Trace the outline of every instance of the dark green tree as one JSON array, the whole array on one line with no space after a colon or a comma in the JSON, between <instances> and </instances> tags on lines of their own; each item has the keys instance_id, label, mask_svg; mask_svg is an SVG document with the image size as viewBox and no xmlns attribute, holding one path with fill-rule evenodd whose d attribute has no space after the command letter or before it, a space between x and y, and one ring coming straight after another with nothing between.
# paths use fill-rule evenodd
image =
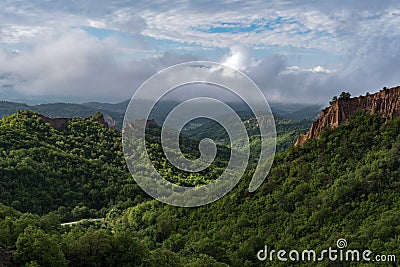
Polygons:
<instances>
[{"instance_id":1,"label":"dark green tree","mask_svg":"<svg viewBox=\"0 0 400 267\"><path fill-rule=\"evenodd\" d=\"M338 99L337 96L333 96L331 101L328 103L331 105L333 105L337 100Z\"/></svg>"},{"instance_id":2,"label":"dark green tree","mask_svg":"<svg viewBox=\"0 0 400 267\"><path fill-rule=\"evenodd\" d=\"M351 95L349 92L344 92L344 91L340 94L339 99L347 100L345 99L350 99Z\"/></svg>"},{"instance_id":3,"label":"dark green tree","mask_svg":"<svg viewBox=\"0 0 400 267\"><path fill-rule=\"evenodd\" d=\"M31 264L31 266L35 266L35 262L38 266L52 266L56 267L61 266L66 266L66 261L58 243L57 240L42 230L33 226L28 226L23 233L19 236L16 244L16 248L17 248L13 257L15 262L20 265Z\"/></svg>"}]
</instances>

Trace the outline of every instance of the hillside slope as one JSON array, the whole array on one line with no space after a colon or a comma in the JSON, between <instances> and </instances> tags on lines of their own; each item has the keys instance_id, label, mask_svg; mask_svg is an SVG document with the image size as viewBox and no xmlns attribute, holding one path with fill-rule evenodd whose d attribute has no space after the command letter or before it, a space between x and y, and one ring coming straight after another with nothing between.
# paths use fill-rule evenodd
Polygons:
<instances>
[{"instance_id":1,"label":"hillside slope","mask_svg":"<svg viewBox=\"0 0 400 267\"><path fill-rule=\"evenodd\" d=\"M252 172L248 172L236 189L223 198L207 206L189 210L162 205L155 201L147 202L126 210L121 217L115 220L116 225L124 225L137 232L142 239L151 236L156 243L153 247L161 246L169 249L182 256L187 255L198 257L205 254L223 263L234 266L287 266L287 263L276 261L268 263L257 261L256 253L266 245L271 249L312 249L321 250L334 246L339 238L347 239L350 249L369 249L377 254L400 254L400 118L383 123L379 116L362 113L352 115L349 121L330 131L323 131L318 139L311 140L301 147L293 148L287 152L277 156L266 182L253 194L248 193L247 186ZM307 262L303 266L331 266L326 259L324 262ZM400 260L398 255L397 265Z\"/></svg>"},{"instance_id":2,"label":"hillside slope","mask_svg":"<svg viewBox=\"0 0 400 267\"><path fill-rule=\"evenodd\" d=\"M398 266L400 262L400 117L384 121L379 114L356 112L345 122L333 129L325 129L320 136L277 156L266 181L255 193L248 193L248 187L254 168L250 168L235 189L218 201L198 208L179 208L162 204L145 196L133 201L125 201L123 205L109 199L135 195L133 185L123 182L131 176L120 168L118 147L110 150L117 154L107 156L108 149L101 150L104 145L116 143L106 139L114 134L97 123L78 121L70 126L65 133L53 129L39 121L19 114L3 119L0 124L2 137L0 154L2 178L2 201L19 209L17 205L25 205L23 211L29 210L27 195L38 201L42 199L53 208L60 204L58 190L63 184L59 183L49 189L48 182L61 176L64 182L70 179L72 199L80 199L91 205L107 206L105 220L61 227L59 223L61 213L57 212L39 216L20 212L0 205L0 247L13 254L12 259L19 265L33 262L45 266L286 266L293 262L259 261L256 255L266 245L271 249L299 250L312 249L321 251L330 247L336 248L336 241L341 238L347 239L347 249L371 250L374 255L397 255L394 262L381 263L380 266ZM299 266L347 266L351 263L330 261L326 258L322 261L299 262ZM161 151L157 145L158 139L152 135L148 140L156 162ZM188 177L176 175L177 182L186 182ZM168 168L161 160L162 171L172 173ZM15 198L22 195L24 199L18 203L11 203ZM84 214L85 210L79 207L72 214ZM188 147L192 150L197 146L192 142ZM8 198L4 191L18 189L9 193ZM362 262L368 266L375 266L371 263ZM35 213L46 213L39 209ZM32 178L38 179L40 186Z\"/></svg>"},{"instance_id":3,"label":"hillside slope","mask_svg":"<svg viewBox=\"0 0 400 267\"><path fill-rule=\"evenodd\" d=\"M121 132L107 128L102 115L98 114L87 119L78 118L70 119L53 119L28 111L23 111L0 120L0 202L24 212L43 214L50 212L58 212L61 216L63 221L68 220L102 216L111 208L118 208L123 209L136 204L149 197L136 184L126 165L122 150ZM226 164L226 159L230 153L227 148L221 147L214 166L218 166L214 173L191 174L180 171L167 162L166 157L162 155L162 150L160 138L160 128L156 126L148 129L147 140L149 144L148 153L160 172L172 181L190 186L206 183L216 178ZM188 155L194 157L198 156L198 142L182 137L183 151Z\"/></svg>"}]
</instances>

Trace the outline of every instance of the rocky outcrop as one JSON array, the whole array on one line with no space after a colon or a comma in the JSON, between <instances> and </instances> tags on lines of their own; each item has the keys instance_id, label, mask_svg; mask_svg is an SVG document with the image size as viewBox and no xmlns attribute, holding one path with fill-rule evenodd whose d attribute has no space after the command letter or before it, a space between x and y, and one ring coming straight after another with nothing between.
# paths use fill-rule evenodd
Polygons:
<instances>
[{"instance_id":1,"label":"rocky outcrop","mask_svg":"<svg viewBox=\"0 0 400 267\"><path fill-rule=\"evenodd\" d=\"M109 128L115 129L116 123L116 122L111 116L104 114L103 115L104 119Z\"/></svg>"},{"instance_id":2,"label":"rocky outcrop","mask_svg":"<svg viewBox=\"0 0 400 267\"><path fill-rule=\"evenodd\" d=\"M50 118L40 115L38 115L44 123L49 123L51 127L59 130L64 129L66 129L65 128L67 124L71 119L69 118Z\"/></svg>"},{"instance_id":3,"label":"rocky outcrop","mask_svg":"<svg viewBox=\"0 0 400 267\"><path fill-rule=\"evenodd\" d=\"M143 128L148 129L152 127L160 127L154 119L144 120L146 119L140 119L132 122L125 123L123 127L122 132L125 132L125 130L131 128L131 129L138 128Z\"/></svg>"},{"instance_id":4,"label":"rocky outcrop","mask_svg":"<svg viewBox=\"0 0 400 267\"><path fill-rule=\"evenodd\" d=\"M383 120L390 119L400 116L400 86L389 89L384 89L377 93L365 96L362 96L349 99L339 99L330 106L322 110L317 120L312 125L309 131L305 134L299 136L295 145L296 146L303 144L307 139L318 138L323 130L328 127L335 127L348 120L351 115L358 111L362 110L374 114L380 114Z\"/></svg>"},{"instance_id":5,"label":"rocky outcrop","mask_svg":"<svg viewBox=\"0 0 400 267\"><path fill-rule=\"evenodd\" d=\"M65 129L69 121L71 121L76 119L78 118L50 118L39 114L28 112L27 116L36 118L40 118L44 123L48 123L51 127L56 129L59 130ZM85 119L97 122L107 128L108 128L108 125L103 115L101 114L96 114L95 116Z\"/></svg>"}]
</instances>

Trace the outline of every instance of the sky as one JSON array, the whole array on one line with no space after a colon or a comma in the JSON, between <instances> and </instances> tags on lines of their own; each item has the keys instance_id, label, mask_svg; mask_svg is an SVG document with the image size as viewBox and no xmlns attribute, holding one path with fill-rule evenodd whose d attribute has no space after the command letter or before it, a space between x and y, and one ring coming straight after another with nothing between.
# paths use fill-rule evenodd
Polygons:
<instances>
[{"instance_id":1,"label":"sky","mask_svg":"<svg viewBox=\"0 0 400 267\"><path fill-rule=\"evenodd\" d=\"M156 0L152 1L56 0L52 1L26 0L1 0L0 5L0 100L51 102L57 101L76 102L92 101L115 102L129 99L141 83L158 71L175 64L195 60L208 60L222 63L246 73L260 87L269 102L326 104L333 96L347 90L354 96L377 91L382 88L400 85L400 2L380 0L346 1L303 1L299 0L267 1L254 0L246 1L227 0L219 1Z\"/></svg>"}]
</instances>

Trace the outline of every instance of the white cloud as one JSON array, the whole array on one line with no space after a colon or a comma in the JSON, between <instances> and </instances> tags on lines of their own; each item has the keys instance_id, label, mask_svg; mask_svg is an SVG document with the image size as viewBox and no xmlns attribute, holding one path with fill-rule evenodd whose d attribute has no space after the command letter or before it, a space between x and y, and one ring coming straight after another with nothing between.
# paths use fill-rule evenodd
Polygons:
<instances>
[{"instance_id":1,"label":"white cloud","mask_svg":"<svg viewBox=\"0 0 400 267\"><path fill-rule=\"evenodd\" d=\"M230 52L228 56L224 59L223 58L222 64L223 64L230 67L234 69L243 71L256 66L259 62L251 53L251 50L243 46L241 46L237 45L230 48Z\"/></svg>"},{"instance_id":2,"label":"white cloud","mask_svg":"<svg viewBox=\"0 0 400 267\"><path fill-rule=\"evenodd\" d=\"M125 9L118 10L112 14L113 15L108 16L111 22L109 23L110 27L121 31L133 34L141 33L146 27L146 21L139 15L135 12L131 10L128 8L123 8Z\"/></svg>"},{"instance_id":3,"label":"white cloud","mask_svg":"<svg viewBox=\"0 0 400 267\"><path fill-rule=\"evenodd\" d=\"M88 19L88 26L96 28L102 29L106 28L106 24L105 22L96 20Z\"/></svg>"},{"instance_id":4,"label":"white cloud","mask_svg":"<svg viewBox=\"0 0 400 267\"><path fill-rule=\"evenodd\" d=\"M324 67L317 65L319 66L314 67L310 69L311 72L320 73L331 73L334 71L329 69L328 69Z\"/></svg>"},{"instance_id":5,"label":"white cloud","mask_svg":"<svg viewBox=\"0 0 400 267\"><path fill-rule=\"evenodd\" d=\"M325 73L327 74L335 72L333 71L335 70L328 69L322 66L319 65L311 68L302 68L298 66L289 66L282 72L285 73L299 73L304 72L321 73Z\"/></svg>"},{"instance_id":6,"label":"white cloud","mask_svg":"<svg viewBox=\"0 0 400 267\"><path fill-rule=\"evenodd\" d=\"M117 57L113 46L117 44L118 39L104 42L78 29L72 29L52 38L47 38L45 42L38 40L30 49L17 54L0 49L0 62L8 62L0 65L0 74L13 74L9 77L22 77L18 80L8 80L3 82L12 83L16 95L40 97L83 97L87 99L105 99L109 97L112 101L129 99L137 87L147 78L159 70L173 64L195 59L195 56L183 55L173 55L166 53L158 57L152 57L135 60L120 61Z\"/></svg>"},{"instance_id":7,"label":"white cloud","mask_svg":"<svg viewBox=\"0 0 400 267\"><path fill-rule=\"evenodd\" d=\"M243 2L238 1L208 2L194 3L190 1L118 2L99 1L71 2L33 2L25 0L16 2L6 2L1 5L0 19L11 25L17 25L17 21L23 21L25 25L29 25L34 29L38 27L47 27L56 32L67 27L84 25L135 34L142 34L147 37L189 44L196 44L205 47L224 48L240 45L262 49L276 46L284 49L287 47L320 49L340 54L359 52L359 47L369 47L376 37L384 36L396 36L400 28L399 4L392 1L379 1L379 5L372 1L364 1L360 3L337 1L333 4L325 2L274 1L268 2L259 0ZM20 35L10 33L15 31L10 27L2 26L7 40L17 41ZM239 30L234 33L230 32L207 32L207 28L231 28L233 24L237 26ZM246 26L253 30L241 31Z\"/></svg>"},{"instance_id":8,"label":"white cloud","mask_svg":"<svg viewBox=\"0 0 400 267\"><path fill-rule=\"evenodd\" d=\"M40 35L43 35L49 32L49 28L40 26L20 25L2 25L0 29L0 43L17 43L28 40L36 38Z\"/></svg>"},{"instance_id":9,"label":"white cloud","mask_svg":"<svg viewBox=\"0 0 400 267\"><path fill-rule=\"evenodd\" d=\"M145 79L159 69L185 60L206 59L204 55L212 55L226 65L245 72L253 78L273 101L308 102L323 102L342 90L349 90L356 94L399 83L400 37L400 3L393 1L318 1L314 2L284 1L143 1L35 1L22 0L18 1L3 1L0 5L0 73L14 73L23 78L13 81L16 93L25 95L54 96L86 96L95 99L112 95L122 99L130 96L132 91ZM122 33L99 39L93 34L79 30L83 25ZM181 54L184 49L189 54ZM221 56L229 48L229 52Z\"/></svg>"}]
</instances>

